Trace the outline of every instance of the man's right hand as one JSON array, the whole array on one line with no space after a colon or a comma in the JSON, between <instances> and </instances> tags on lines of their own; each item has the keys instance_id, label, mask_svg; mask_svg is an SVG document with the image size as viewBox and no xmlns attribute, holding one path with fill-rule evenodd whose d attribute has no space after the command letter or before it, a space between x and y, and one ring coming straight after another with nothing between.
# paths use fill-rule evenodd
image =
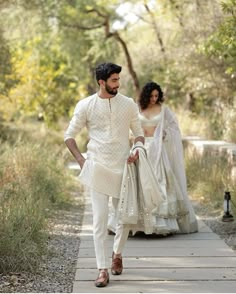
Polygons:
<instances>
[{"instance_id":1,"label":"man's right hand","mask_svg":"<svg viewBox=\"0 0 236 294\"><path fill-rule=\"evenodd\" d=\"M139 153L137 149L135 153L132 152L128 158L127 160L128 164L134 163L139 157Z\"/></svg>"},{"instance_id":2,"label":"man's right hand","mask_svg":"<svg viewBox=\"0 0 236 294\"><path fill-rule=\"evenodd\" d=\"M85 159L78 148L78 147L74 138L68 138L65 142L65 143L72 154L76 160L79 164L81 168L82 169L85 162Z\"/></svg>"}]
</instances>

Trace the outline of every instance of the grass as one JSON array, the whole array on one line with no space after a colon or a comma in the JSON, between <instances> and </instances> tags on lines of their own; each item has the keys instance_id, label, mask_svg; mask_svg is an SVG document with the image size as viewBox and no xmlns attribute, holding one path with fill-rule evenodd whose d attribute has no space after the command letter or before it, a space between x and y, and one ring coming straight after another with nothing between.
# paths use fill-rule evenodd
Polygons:
<instances>
[{"instance_id":1,"label":"grass","mask_svg":"<svg viewBox=\"0 0 236 294\"><path fill-rule=\"evenodd\" d=\"M211 152L206 152L202 154L198 153L197 151L193 152L185 148L185 161L189 195L190 193L192 199L197 201L199 209L198 214L202 214L215 216L223 214L223 208L224 192L228 190L231 192L232 203L231 207L235 216L236 214L236 183L235 176L233 177L231 173L232 167L225 156ZM211 139L213 131L211 129L210 118L205 118L182 109L178 109L176 113L183 136L196 136L203 138ZM230 122L229 127L226 123L227 130L221 140L226 140L230 142L235 142L235 124L232 123L235 121L235 111L233 110L229 113L229 109L228 112L227 121Z\"/></svg>"},{"instance_id":2,"label":"grass","mask_svg":"<svg viewBox=\"0 0 236 294\"><path fill-rule=\"evenodd\" d=\"M200 114L193 113L187 110L179 108L175 110L176 115L178 119L181 131L184 136L197 136L201 138L206 138L210 140L224 140L228 142L236 143L236 112L235 107L229 107L225 106L221 114L217 114L214 112L207 113L207 117Z\"/></svg>"},{"instance_id":3,"label":"grass","mask_svg":"<svg viewBox=\"0 0 236 294\"><path fill-rule=\"evenodd\" d=\"M187 179L188 185L188 189L192 199L198 201L200 205L200 209L199 214L204 214L210 216L215 216L223 214L223 209L224 191L231 191L232 202L236 203L236 184L235 180L231 175L231 166L223 155L215 154L209 152L201 154L196 151L191 153L185 149L185 159ZM235 215L236 212L236 208L232 204L232 210Z\"/></svg>"},{"instance_id":4,"label":"grass","mask_svg":"<svg viewBox=\"0 0 236 294\"><path fill-rule=\"evenodd\" d=\"M209 121L187 110L181 109L180 108L175 111L178 120L182 135L185 136L197 136L203 138L210 138L211 134L210 133Z\"/></svg>"},{"instance_id":5,"label":"grass","mask_svg":"<svg viewBox=\"0 0 236 294\"><path fill-rule=\"evenodd\" d=\"M75 184L71 176L65 169L63 156L65 152L64 150L63 137L59 137L58 133L54 138L51 133L48 140L46 132L42 135L35 125L32 129L16 129L12 132L8 129L7 139L3 137L0 147L0 250L0 272L32 271L36 270L41 260L43 254L47 252L48 224L48 217L59 207L64 207L71 202L70 196L70 191ZM1 135L6 134L2 131Z\"/></svg>"}]
</instances>

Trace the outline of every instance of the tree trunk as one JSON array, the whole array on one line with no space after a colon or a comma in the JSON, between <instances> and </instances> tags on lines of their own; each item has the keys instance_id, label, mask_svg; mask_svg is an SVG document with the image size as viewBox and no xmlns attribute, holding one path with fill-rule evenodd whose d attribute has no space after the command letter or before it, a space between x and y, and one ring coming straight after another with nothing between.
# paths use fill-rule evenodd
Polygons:
<instances>
[{"instance_id":1,"label":"tree trunk","mask_svg":"<svg viewBox=\"0 0 236 294\"><path fill-rule=\"evenodd\" d=\"M132 59L128 49L128 47L124 40L122 39L117 31L113 33L114 32L110 32L109 16L107 16L106 15L104 24L105 30L105 34L107 38L114 37L121 45L124 52L125 56L127 62L128 70L130 74L134 84L136 94L135 101L140 94L140 87L138 78L136 73L134 69Z\"/></svg>"},{"instance_id":2,"label":"tree trunk","mask_svg":"<svg viewBox=\"0 0 236 294\"><path fill-rule=\"evenodd\" d=\"M123 49L126 59L128 67L129 72L132 78L134 84L136 95L135 101L138 96L139 98L140 92L140 87L138 78L136 73L133 67L133 65L130 53L129 53L127 45L123 39L122 39L118 33L119 32L117 32L113 34L113 36L121 45Z\"/></svg>"},{"instance_id":3,"label":"tree trunk","mask_svg":"<svg viewBox=\"0 0 236 294\"><path fill-rule=\"evenodd\" d=\"M148 6L148 5L145 0L144 6L147 12L150 16L151 17L151 21L152 25L157 37L157 39L159 43L162 54L163 52L164 58L165 56L165 50L164 43L162 39L161 34L159 30L158 26L156 22L155 17L153 13Z\"/></svg>"}]
</instances>

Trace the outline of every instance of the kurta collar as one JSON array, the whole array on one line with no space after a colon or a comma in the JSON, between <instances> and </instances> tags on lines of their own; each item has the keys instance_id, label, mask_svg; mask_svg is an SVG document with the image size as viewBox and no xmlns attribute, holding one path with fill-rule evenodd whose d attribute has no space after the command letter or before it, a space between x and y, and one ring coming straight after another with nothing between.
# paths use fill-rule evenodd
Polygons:
<instances>
[{"instance_id":1,"label":"kurta collar","mask_svg":"<svg viewBox=\"0 0 236 294\"><path fill-rule=\"evenodd\" d=\"M96 95L100 102L101 101L108 101L110 99L114 100L112 101L116 100L119 94L118 92L115 96L114 96L110 98L101 98L98 94L97 92Z\"/></svg>"}]
</instances>

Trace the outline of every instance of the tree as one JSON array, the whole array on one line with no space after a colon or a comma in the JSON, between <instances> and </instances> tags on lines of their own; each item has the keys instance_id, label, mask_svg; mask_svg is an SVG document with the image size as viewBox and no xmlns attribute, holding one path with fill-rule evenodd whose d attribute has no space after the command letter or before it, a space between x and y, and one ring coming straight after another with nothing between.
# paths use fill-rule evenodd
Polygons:
<instances>
[{"instance_id":1,"label":"tree","mask_svg":"<svg viewBox=\"0 0 236 294\"><path fill-rule=\"evenodd\" d=\"M204 47L204 52L209 56L217 57L224 62L227 66L226 72L234 78L236 71L236 13L236 0L229 0L221 3L223 12L225 13L225 19L219 27L215 32L215 33L210 36Z\"/></svg>"},{"instance_id":2,"label":"tree","mask_svg":"<svg viewBox=\"0 0 236 294\"><path fill-rule=\"evenodd\" d=\"M58 17L60 25L69 28L76 29L80 31L87 31L89 32L97 30L100 34L102 28L103 29L105 41L112 38L116 40L120 45L123 51L127 64L128 70L132 78L135 90L138 96L140 90L139 81L135 70L134 69L132 58L130 53L126 42L118 30L115 30L112 28L113 24L116 20L120 20L120 18L115 11L117 7L119 1L111 1L109 5L104 5L105 1L95 1L83 2L75 1L73 5L69 4L65 4L65 7L63 9L63 16ZM69 17L69 12L75 16L73 18Z\"/></svg>"}]
</instances>

